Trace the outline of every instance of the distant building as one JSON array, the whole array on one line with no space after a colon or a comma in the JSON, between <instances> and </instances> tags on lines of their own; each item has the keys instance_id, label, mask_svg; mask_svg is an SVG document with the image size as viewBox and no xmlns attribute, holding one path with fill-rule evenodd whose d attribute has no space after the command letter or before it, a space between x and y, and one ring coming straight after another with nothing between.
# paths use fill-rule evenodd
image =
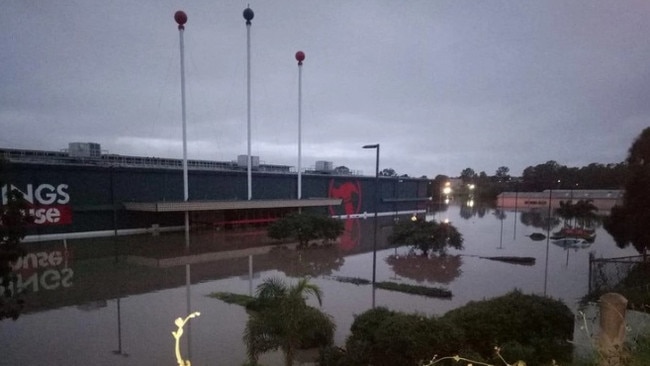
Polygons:
<instances>
[{"instance_id":1,"label":"distant building","mask_svg":"<svg viewBox=\"0 0 650 366\"><path fill-rule=\"evenodd\" d=\"M503 208L512 209L516 208L521 209L541 209L550 207L554 209L560 207L560 202L576 202L580 200L589 200L597 207L600 213L607 213L616 205L622 204L624 190L546 190L542 192L503 192L497 196L497 206Z\"/></svg>"}]
</instances>

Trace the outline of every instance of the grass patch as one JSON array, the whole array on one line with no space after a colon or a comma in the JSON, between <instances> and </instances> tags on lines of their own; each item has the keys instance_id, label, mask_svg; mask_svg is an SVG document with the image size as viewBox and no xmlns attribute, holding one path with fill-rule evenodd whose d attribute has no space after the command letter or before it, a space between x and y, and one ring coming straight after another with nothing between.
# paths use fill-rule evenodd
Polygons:
<instances>
[{"instance_id":1,"label":"grass patch","mask_svg":"<svg viewBox=\"0 0 650 366\"><path fill-rule=\"evenodd\" d=\"M387 290L419 295L430 297L445 298L452 298L452 292L446 289L404 284L392 282L376 282L376 287Z\"/></svg>"},{"instance_id":2,"label":"grass patch","mask_svg":"<svg viewBox=\"0 0 650 366\"><path fill-rule=\"evenodd\" d=\"M208 295L210 297L219 299L229 304L233 304L248 307L255 299L254 297L246 295L232 293L226 292L215 292Z\"/></svg>"},{"instance_id":3,"label":"grass patch","mask_svg":"<svg viewBox=\"0 0 650 366\"><path fill-rule=\"evenodd\" d=\"M485 259L504 262L508 263L524 265L534 265L536 260L534 257L524 257L504 256L495 256L491 257L481 257L479 258Z\"/></svg>"},{"instance_id":4,"label":"grass patch","mask_svg":"<svg viewBox=\"0 0 650 366\"><path fill-rule=\"evenodd\" d=\"M332 278L339 282L350 283L357 285L366 285L371 284L371 281L362 278L352 277L338 276L336 276Z\"/></svg>"}]
</instances>

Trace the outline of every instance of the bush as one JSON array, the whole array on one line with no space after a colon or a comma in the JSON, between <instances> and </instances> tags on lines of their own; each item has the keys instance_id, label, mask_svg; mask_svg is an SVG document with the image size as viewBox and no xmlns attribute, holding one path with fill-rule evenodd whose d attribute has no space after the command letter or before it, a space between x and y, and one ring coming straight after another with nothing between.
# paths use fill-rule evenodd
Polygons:
<instances>
[{"instance_id":1,"label":"bush","mask_svg":"<svg viewBox=\"0 0 650 366\"><path fill-rule=\"evenodd\" d=\"M366 312L356 317L351 328L351 333L346 342L347 352L344 357L345 361L338 364L355 365L416 365L420 362L429 360L436 353L456 353L461 345L461 337L459 331L446 321L430 317L391 311L380 307Z\"/></svg>"},{"instance_id":2,"label":"bush","mask_svg":"<svg viewBox=\"0 0 650 366\"><path fill-rule=\"evenodd\" d=\"M502 355L509 360L525 359L529 364L547 364L552 360L561 361L570 360L572 348L568 340L572 339L574 319L573 314L569 308L560 301L536 295L525 295L518 291L514 291L506 295L494 299L476 302L471 302L460 308L448 312L443 318L460 328L464 334L464 343L483 357L489 358L493 357L495 346L500 346Z\"/></svg>"},{"instance_id":3,"label":"bush","mask_svg":"<svg viewBox=\"0 0 650 366\"><path fill-rule=\"evenodd\" d=\"M299 347L301 349L306 349L313 348L325 345L333 345L335 325L333 321L329 316L318 309L310 306L307 306L299 323L301 329L305 329L302 332L302 338Z\"/></svg>"},{"instance_id":4,"label":"bush","mask_svg":"<svg viewBox=\"0 0 650 366\"><path fill-rule=\"evenodd\" d=\"M398 365L416 365L428 362L436 355L438 359L457 355L480 362L501 365L502 361L496 358L495 347L499 347L501 356L507 361L524 360L531 365L550 365L553 359L563 364L570 364L572 347L568 340L572 339L574 317L570 309L560 301L536 295L525 295L517 290L506 295L493 299L469 303L462 307L451 311L440 318L397 312L381 307L369 310L355 317L350 335L346 341L346 350L330 348L322 350L320 364L325 366ZM456 364L455 360L440 364Z\"/></svg>"}]
</instances>

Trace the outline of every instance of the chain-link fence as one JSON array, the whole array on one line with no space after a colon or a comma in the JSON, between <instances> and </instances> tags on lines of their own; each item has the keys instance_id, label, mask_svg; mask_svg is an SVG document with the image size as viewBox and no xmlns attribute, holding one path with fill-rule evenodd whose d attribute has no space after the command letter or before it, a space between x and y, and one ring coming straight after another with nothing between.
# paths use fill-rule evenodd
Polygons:
<instances>
[{"instance_id":1,"label":"chain-link fence","mask_svg":"<svg viewBox=\"0 0 650 366\"><path fill-rule=\"evenodd\" d=\"M644 255L613 258L595 258L592 252L590 253L589 262L589 292L603 292L615 289L627 276L635 267L644 261Z\"/></svg>"}]
</instances>

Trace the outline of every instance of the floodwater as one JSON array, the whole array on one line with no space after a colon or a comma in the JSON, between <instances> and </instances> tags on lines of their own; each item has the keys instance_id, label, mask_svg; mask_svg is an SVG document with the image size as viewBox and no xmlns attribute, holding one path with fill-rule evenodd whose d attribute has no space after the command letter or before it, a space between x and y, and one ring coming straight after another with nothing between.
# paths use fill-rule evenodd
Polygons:
<instances>
[{"instance_id":1,"label":"floodwater","mask_svg":"<svg viewBox=\"0 0 650 366\"><path fill-rule=\"evenodd\" d=\"M371 218L347 220L345 233L338 244L328 248L296 249L289 246L276 246L265 238L264 232L235 232L203 231L191 234L189 251L182 233L40 243L26 243L30 256L17 263L19 279L28 291L25 310L17 320L0 321L1 365L174 365L174 320L196 311L201 315L189 321L181 342L182 357L197 365L241 365L247 359L242 337L247 315L244 309L206 296L217 291L251 294L264 279L274 276L290 280L308 275L324 292L322 310L331 315L337 324L335 343L343 345L355 315L370 309L373 305L437 316L471 301L494 297L518 288L526 293L544 294L561 299L574 310L578 299L588 292L588 256L591 251L598 257L618 257L638 254L631 248L619 249L604 229L598 227L595 242L584 248L563 248L547 240L533 241L527 235L546 230L522 223L539 222L534 215L507 211L501 214L493 209L452 205L430 216L439 221L448 220L464 235L464 250L450 250L444 259L426 260L409 254L409 248L389 248L386 243L394 217L380 217L377 225L376 280L446 288L453 292L452 299L439 299L399 293L338 281L342 277L372 278L374 223ZM513 264L481 258L490 256L522 256L535 258L534 265ZM282 364L278 353L264 356L262 363L269 365Z\"/></svg>"}]
</instances>

